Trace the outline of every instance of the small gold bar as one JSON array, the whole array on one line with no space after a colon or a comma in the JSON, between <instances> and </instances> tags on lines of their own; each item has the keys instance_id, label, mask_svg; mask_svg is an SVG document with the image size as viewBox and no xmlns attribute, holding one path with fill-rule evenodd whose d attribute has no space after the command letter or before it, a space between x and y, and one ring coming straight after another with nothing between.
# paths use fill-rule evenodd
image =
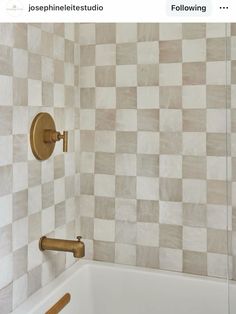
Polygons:
<instances>
[{"instance_id":1,"label":"small gold bar","mask_svg":"<svg viewBox=\"0 0 236 314\"><path fill-rule=\"evenodd\" d=\"M67 293L57 302L46 312L44 313L47 314L57 314L70 302L71 296L69 293Z\"/></svg>"}]
</instances>

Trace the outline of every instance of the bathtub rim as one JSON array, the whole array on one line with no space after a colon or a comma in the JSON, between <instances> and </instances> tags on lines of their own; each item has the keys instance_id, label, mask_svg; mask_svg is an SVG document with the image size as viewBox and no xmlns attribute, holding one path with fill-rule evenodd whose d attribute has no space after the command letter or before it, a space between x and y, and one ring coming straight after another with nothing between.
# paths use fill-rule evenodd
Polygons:
<instances>
[{"instance_id":1,"label":"bathtub rim","mask_svg":"<svg viewBox=\"0 0 236 314\"><path fill-rule=\"evenodd\" d=\"M203 282L209 282L217 284L224 284L227 289L229 287L233 289L234 293L236 293L236 281L231 280L227 281L227 279L190 274L166 270L155 269L142 267L98 261L84 259L77 261L73 264L62 273L47 284L34 293L10 313L15 314L30 313L35 310L46 302L56 294L59 289L67 284L67 282L71 280L72 275L78 274L82 270L88 271L91 267L97 269L102 268L106 268L118 270L137 272L138 273L153 274L164 277L169 277L181 278L185 280L191 280Z\"/></svg>"}]
</instances>

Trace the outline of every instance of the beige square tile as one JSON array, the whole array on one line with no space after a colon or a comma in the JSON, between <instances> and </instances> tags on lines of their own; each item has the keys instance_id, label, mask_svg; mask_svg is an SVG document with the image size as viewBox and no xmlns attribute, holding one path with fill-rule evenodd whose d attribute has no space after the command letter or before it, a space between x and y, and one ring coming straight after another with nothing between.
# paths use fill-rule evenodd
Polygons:
<instances>
[{"instance_id":1,"label":"beige square tile","mask_svg":"<svg viewBox=\"0 0 236 314\"><path fill-rule=\"evenodd\" d=\"M137 106L137 88L135 87L120 87L116 88L116 106L121 109L135 109ZM114 103L115 105L115 101L114 99Z\"/></svg>"},{"instance_id":2,"label":"beige square tile","mask_svg":"<svg viewBox=\"0 0 236 314\"><path fill-rule=\"evenodd\" d=\"M182 150L182 133L178 132L179 133L173 132L161 132L160 135L160 154L172 154L176 155L177 154L181 154Z\"/></svg>"},{"instance_id":3,"label":"beige square tile","mask_svg":"<svg viewBox=\"0 0 236 314\"><path fill-rule=\"evenodd\" d=\"M182 67L181 63L173 63L171 64L160 64L159 69L159 76L160 86L175 86L182 85Z\"/></svg>"},{"instance_id":4,"label":"beige square tile","mask_svg":"<svg viewBox=\"0 0 236 314\"><path fill-rule=\"evenodd\" d=\"M183 224L184 226L199 227L206 227L207 225L207 213L206 206L201 204L184 203L183 206Z\"/></svg>"},{"instance_id":5,"label":"beige square tile","mask_svg":"<svg viewBox=\"0 0 236 314\"><path fill-rule=\"evenodd\" d=\"M136 197L136 179L135 177L127 176L116 176L116 196L122 198L135 199Z\"/></svg>"},{"instance_id":6,"label":"beige square tile","mask_svg":"<svg viewBox=\"0 0 236 314\"><path fill-rule=\"evenodd\" d=\"M81 174L80 179L80 190L81 194L93 195L94 193L94 175L92 174Z\"/></svg>"},{"instance_id":7,"label":"beige square tile","mask_svg":"<svg viewBox=\"0 0 236 314\"><path fill-rule=\"evenodd\" d=\"M95 65L95 46L93 45L87 45L85 46L81 46L80 49L80 65L83 66L90 66Z\"/></svg>"},{"instance_id":8,"label":"beige square tile","mask_svg":"<svg viewBox=\"0 0 236 314\"><path fill-rule=\"evenodd\" d=\"M207 41L207 60L210 61L221 61L226 60L226 39L222 37L223 38L208 38ZM227 60L229 57L230 56L227 56Z\"/></svg>"},{"instance_id":9,"label":"beige square tile","mask_svg":"<svg viewBox=\"0 0 236 314\"><path fill-rule=\"evenodd\" d=\"M202 23L183 23L182 28L183 26L183 38L186 39L191 39L204 38L206 35L206 24Z\"/></svg>"},{"instance_id":10,"label":"beige square tile","mask_svg":"<svg viewBox=\"0 0 236 314\"><path fill-rule=\"evenodd\" d=\"M137 45L134 43L125 43L123 44L117 44L116 47L116 64L119 65L126 65L137 64Z\"/></svg>"},{"instance_id":11,"label":"beige square tile","mask_svg":"<svg viewBox=\"0 0 236 314\"><path fill-rule=\"evenodd\" d=\"M139 109L137 113L138 113L138 117L137 115L138 121L137 120L138 125L138 130L145 131L158 131L159 129L159 110L157 109Z\"/></svg>"},{"instance_id":12,"label":"beige square tile","mask_svg":"<svg viewBox=\"0 0 236 314\"><path fill-rule=\"evenodd\" d=\"M139 23L138 26L138 41L158 41L159 37L159 24L157 23Z\"/></svg>"},{"instance_id":13,"label":"beige square tile","mask_svg":"<svg viewBox=\"0 0 236 314\"><path fill-rule=\"evenodd\" d=\"M108 87L115 86L115 67L113 66L97 66L95 71L96 81L96 86L101 87Z\"/></svg>"},{"instance_id":14,"label":"beige square tile","mask_svg":"<svg viewBox=\"0 0 236 314\"><path fill-rule=\"evenodd\" d=\"M82 131L80 132L80 136L81 150L84 152L93 152L94 150L94 146L95 136L94 131Z\"/></svg>"},{"instance_id":15,"label":"beige square tile","mask_svg":"<svg viewBox=\"0 0 236 314\"><path fill-rule=\"evenodd\" d=\"M183 272L199 275L207 275L207 254L202 252L184 251L183 252Z\"/></svg>"},{"instance_id":16,"label":"beige square tile","mask_svg":"<svg viewBox=\"0 0 236 314\"><path fill-rule=\"evenodd\" d=\"M136 153L137 151L137 136L136 132L116 132L116 152L119 153Z\"/></svg>"},{"instance_id":17,"label":"beige square tile","mask_svg":"<svg viewBox=\"0 0 236 314\"><path fill-rule=\"evenodd\" d=\"M12 49L6 46L0 46L0 59L1 57L0 66L0 73L3 75L13 75L12 60Z\"/></svg>"},{"instance_id":18,"label":"beige square tile","mask_svg":"<svg viewBox=\"0 0 236 314\"><path fill-rule=\"evenodd\" d=\"M207 155L210 156L225 156L226 154L226 144L225 146L226 140L226 135L222 133L208 133L207 136L206 141L207 139Z\"/></svg>"},{"instance_id":19,"label":"beige square tile","mask_svg":"<svg viewBox=\"0 0 236 314\"><path fill-rule=\"evenodd\" d=\"M159 210L158 201L142 200L138 200L137 205L137 221L142 222L158 222L159 220Z\"/></svg>"},{"instance_id":20,"label":"beige square tile","mask_svg":"<svg viewBox=\"0 0 236 314\"><path fill-rule=\"evenodd\" d=\"M227 254L227 231L214 229L208 229L207 232L207 238L208 252L223 254Z\"/></svg>"},{"instance_id":21,"label":"beige square tile","mask_svg":"<svg viewBox=\"0 0 236 314\"><path fill-rule=\"evenodd\" d=\"M115 43L116 41L116 25L113 23L97 23L96 25L95 23L96 35L96 43L98 44L111 43Z\"/></svg>"},{"instance_id":22,"label":"beige square tile","mask_svg":"<svg viewBox=\"0 0 236 314\"><path fill-rule=\"evenodd\" d=\"M181 40L171 40L167 41L160 41L160 55L159 59L160 63L174 63L181 62L182 60L182 44Z\"/></svg>"},{"instance_id":23,"label":"beige square tile","mask_svg":"<svg viewBox=\"0 0 236 314\"><path fill-rule=\"evenodd\" d=\"M158 65L146 64L148 65L138 65L138 74L137 72L138 80L138 86L154 86L158 85L159 79L159 70Z\"/></svg>"},{"instance_id":24,"label":"beige square tile","mask_svg":"<svg viewBox=\"0 0 236 314\"><path fill-rule=\"evenodd\" d=\"M205 179L206 179L207 164L206 159L205 157L195 156L183 156L183 178Z\"/></svg>"},{"instance_id":25,"label":"beige square tile","mask_svg":"<svg viewBox=\"0 0 236 314\"><path fill-rule=\"evenodd\" d=\"M138 176L153 177L158 177L159 173L159 160L157 155L145 155L147 154L139 155L141 154L137 155L137 174Z\"/></svg>"},{"instance_id":26,"label":"beige square tile","mask_svg":"<svg viewBox=\"0 0 236 314\"><path fill-rule=\"evenodd\" d=\"M206 67L205 63L201 62L191 62L187 63L183 63L183 84L186 85L198 85L205 84L206 82Z\"/></svg>"},{"instance_id":27,"label":"beige square tile","mask_svg":"<svg viewBox=\"0 0 236 314\"><path fill-rule=\"evenodd\" d=\"M181 249L182 247L182 226L178 226L165 224L160 224L159 229L160 227L159 231L160 247L168 248Z\"/></svg>"},{"instance_id":28,"label":"beige square tile","mask_svg":"<svg viewBox=\"0 0 236 314\"><path fill-rule=\"evenodd\" d=\"M85 87L88 88L95 87L95 67L93 66L88 66L86 67L81 67L80 69L79 76L80 86L81 88ZM99 70L98 73L101 74L101 70ZM100 81L100 76L99 79Z\"/></svg>"},{"instance_id":29,"label":"beige square tile","mask_svg":"<svg viewBox=\"0 0 236 314\"><path fill-rule=\"evenodd\" d=\"M133 222L117 221L116 222L116 235L115 242L119 243L136 244L137 230L136 225L137 224Z\"/></svg>"},{"instance_id":30,"label":"beige square tile","mask_svg":"<svg viewBox=\"0 0 236 314\"><path fill-rule=\"evenodd\" d=\"M116 114L115 110L111 109L99 109L97 110L96 111L96 130L114 130L115 128L116 118Z\"/></svg>"},{"instance_id":31,"label":"beige square tile","mask_svg":"<svg viewBox=\"0 0 236 314\"><path fill-rule=\"evenodd\" d=\"M162 85L160 88L160 94L159 98L160 102L160 106L161 108L172 109L180 109L182 106L182 91L181 87L177 86L168 86L164 87Z\"/></svg>"},{"instance_id":32,"label":"beige square tile","mask_svg":"<svg viewBox=\"0 0 236 314\"><path fill-rule=\"evenodd\" d=\"M137 246L137 251L136 262L137 266L152 268L158 268L159 266L159 249L155 247L141 246Z\"/></svg>"},{"instance_id":33,"label":"beige square tile","mask_svg":"<svg viewBox=\"0 0 236 314\"><path fill-rule=\"evenodd\" d=\"M206 40L204 39L193 39L191 40L183 40L182 44L183 54L183 62L195 62L206 61Z\"/></svg>"},{"instance_id":34,"label":"beige square tile","mask_svg":"<svg viewBox=\"0 0 236 314\"><path fill-rule=\"evenodd\" d=\"M115 155L110 153L101 153L97 152L95 155L95 173L102 174L114 174L115 172Z\"/></svg>"},{"instance_id":35,"label":"beige square tile","mask_svg":"<svg viewBox=\"0 0 236 314\"><path fill-rule=\"evenodd\" d=\"M16 23L13 25L14 31L14 47L23 49L27 49L27 24L25 23Z\"/></svg>"},{"instance_id":36,"label":"beige square tile","mask_svg":"<svg viewBox=\"0 0 236 314\"><path fill-rule=\"evenodd\" d=\"M206 110L198 109L187 109L183 110L183 131L186 132L202 132L206 131Z\"/></svg>"},{"instance_id":37,"label":"beige square tile","mask_svg":"<svg viewBox=\"0 0 236 314\"><path fill-rule=\"evenodd\" d=\"M94 241L94 257L93 255L94 260L110 262L114 262L115 258L115 247L114 243L110 242L100 241Z\"/></svg>"},{"instance_id":38,"label":"beige square tile","mask_svg":"<svg viewBox=\"0 0 236 314\"><path fill-rule=\"evenodd\" d=\"M207 183L207 203L210 204L226 205L227 203L227 198L228 200L227 193L231 193L229 192L227 190L227 184L225 181L215 180L208 180Z\"/></svg>"},{"instance_id":39,"label":"beige square tile","mask_svg":"<svg viewBox=\"0 0 236 314\"><path fill-rule=\"evenodd\" d=\"M160 192L160 200L162 201L177 202L181 202L182 200L182 180L173 178L160 178L159 186Z\"/></svg>"},{"instance_id":40,"label":"beige square tile","mask_svg":"<svg viewBox=\"0 0 236 314\"><path fill-rule=\"evenodd\" d=\"M107 219L114 219L115 217L115 200L114 198L104 197L95 197L95 216L96 218Z\"/></svg>"}]
</instances>

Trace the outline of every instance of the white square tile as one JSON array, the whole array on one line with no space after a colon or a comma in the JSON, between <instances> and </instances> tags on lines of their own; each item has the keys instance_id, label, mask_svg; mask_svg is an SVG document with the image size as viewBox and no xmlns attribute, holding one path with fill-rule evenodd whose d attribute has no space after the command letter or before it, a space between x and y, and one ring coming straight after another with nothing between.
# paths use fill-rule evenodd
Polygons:
<instances>
[{"instance_id":1,"label":"white square tile","mask_svg":"<svg viewBox=\"0 0 236 314\"><path fill-rule=\"evenodd\" d=\"M42 234L47 234L51 232L55 229L55 210L54 206L47 208L42 210Z\"/></svg>"},{"instance_id":2,"label":"white square tile","mask_svg":"<svg viewBox=\"0 0 236 314\"><path fill-rule=\"evenodd\" d=\"M26 50L13 48L13 73L14 77L27 78L28 74L28 54Z\"/></svg>"},{"instance_id":3,"label":"white square tile","mask_svg":"<svg viewBox=\"0 0 236 314\"><path fill-rule=\"evenodd\" d=\"M129 86L129 87L133 86L137 86L137 66L135 65L118 65L120 66L116 66L116 86L118 87L122 87Z\"/></svg>"},{"instance_id":4,"label":"white square tile","mask_svg":"<svg viewBox=\"0 0 236 314\"><path fill-rule=\"evenodd\" d=\"M4 288L6 286L11 283L11 282L13 278L13 258L12 254L10 254L0 259L0 267L1 271L0 282L0 289Z\"/></svg>"},{"instance_id":5,"label":"white square tile","mask_svg":"<svg viewBox=\"0 0 236 314\"><path fill-rule=\"evenodd\" d=\"M159 200L159 181L157 178L145 177L137 177L137 199L146 200Z\"/></svg>"},{"instance_id":6,"label":"white square tile","mask_svg":"<svg viewBox=\"0 0 236 314\"><path fill-rule=\"evenodd\" d=\"M13 158L13 149L12 151L13 144L13 140L12 136L0 136L0 166L2 166L7 165L12 163Z\"/></svg>"},{"instance_id":7,"label":"white square tile","mask_svg":"<svg viewBox=\"0 0 236 314\"><path fill-rule=\"evenodd\" d=\"M5 226L11 223L12 223L12 217L13 219L12 210L12 194L10 195L8 195L0 197L0 206L1 210L0 211L0 228Z\"/></svg>"},{"instance_id":8,"label":"white square tile","mask_svg":"<svg viewBox=\"0 0 236 314\"><path fill-rule=\"evenodd\" d=\"M54 107L64 107L65 105L65 89L63 84L54 84Z\"/></svg>"},{"instance_id":9,"label":"white square tile","mask_svg":"<svg viewBox=\"0 0 236 314\"><path fill-rule=\"evenodd\" d=\"M160 155L159 171L160 177L177 178L182 178L182 156L174 155Z\"/></svg>"},{"instance_id":10,"label":"white square tile","mask_svg":"<svg viewBox=\"0 0 236 314\"><path fill-rule=\"evenodd\" d=\"M209 204L208 206L207 204L207 227L210 228L214 229L227 230L228 226L228 210L226 205L213 205Z\"/></svg>"},{"instance_id":11,"label":"white square tile","mask_svg":"<svg viewBox=\"0 0 236 314\"><path fill-rule=\"evenodd\" d=\"M157 247L159 244L159 225L154 223L142 223L138 222L137 225L137 243L138 245L149 246Z\"/></svg>"},{"instance_id":12,"label":"white square tile","mask_svg":"<svg viewBox=\"0 0 236 314\"><path fill-rule=\"evenodd\" d=\"M41 185L33 187L32 187L28 189L28 211L29 215L40 211L42 208L42 190Z\"/></svg>"},{"instance_id":13,"label":"white square tile","mask_svg":"<svg viewBox=\"0 0 236 314\"><path fill-rule=\"evenodd\" d=\"M114 242L115 238L115 221L113 220L98 219L94 219L94 239L96 240L105 241Z\"/></svg>"},{"instance_id":14,"label":"white square tile","mask_svg":"<svg viewBox=\"0 0 236 314\"><path fill-rule=\"evenodd\" d=\"M28 282L27 273L16 280L13 281L13 308L17 307L18 306L24 301L27 299L28 294Z\"/></svg>"},{"instance_id":15,"label":"white square tile","mask_svg":"<svg viewBox=\"0 0 236 314\"><path fill-rule=\"evenodd\" d=\"M128 265L136 265L136 246L134 245L118 243L116 243L115 246L115 262L118 263Z\"/></svg>"},{"instance_id":16,"label":"white square tile","mask_svg":"<svg viewBox=\"0 0 236 314\"><path fill-rule=\"evenodd\" d=\"M80 110L80 129L83 130L95 130L95 110L89 110L82 109L84 110Z\"/></svg>"},{"instance_id":17,"label":"white square tile","mask_svg":"<svg viewBox=\"0 0 236 314\"><path fill-rule=\"evenodd\" d=\"M38 244L38 240L36 240L32 242L28 245L28 271L29 271L40 265L42 262L42 253L39 249Z\"/></svg>"},{"instance_id":18,"label":"white square tile","mask_svg":"<svg viewBox=\"0 0 236 314\"><path fill-rule=\"evenodd\" d=\"M28 187L28 167L26 162L20 162L16 163L13 163L13 192L15 192L29 188Z\"/></svg>"},{"instance_id":19,"label":"white square tile","mask_svg":"<svg viewBox=\"0 0 236 314\"><path fill-rule=\"evenodd\" d=\"M160 248L159 251L159 255L160 269L183 272L182 271L183 267L183 254L182 250L166 248Z\"/></svg>"},{"instance_id":20,"label":"white square tile","mask_svg":"<svg viewBox=\"0 0 236 314\"><path fill-rule=\"evenodd\" d=\"M173 63L171 64L160 64L159 67L159 78L160 86L177 86L182 85L182 64L180 63Z\"/></svg>"},{"instance_id":21,"label":"white square tile","mask_svg":"<svg viewBox=\"0 0 236 314\"><path fill-rule=\"evenodd\" d=\"M182 94L183 108L188 109L197 109L206 108L206 86L204 85L196 85L192 86L183 86L182 89Z\"/></svg>"},{"instance_id":22,"label":"white square tile","mask_svg":"<svg viewBox=\"0 0 236 314\"><path fill-rule=\"evenodd\" d=\"M33 80L29 79L28 82L28 105L31 106L38 106L36 107L42 106L42 82L38 80Z\"/></svg>"},{"instance_id":23,"label":"white square tile","mask_svg":"<svg viewBox=\"0 0 236 314\"><path fill-rule=\"evenodd\" d=\"M207 132L218 133L225 133L226 131L226 124L227 120L226 117L226 113L225 109L208 109L207 112Z\"/></svg>"},{"instance_id":24,"label":"white square tile","mask_svg":"<svg viewBox=\"0 0 236 314\"><path fill-rule=\"evenodd\" d=\"M95 151L104 152L111 152L111 153L115 152L115 132L111 131L96 131L95 134Z\"/></svg>"},{"instance_id":25,"label":"white square tile","mask_svg":"<svg viewBox=\"0 0 236 314\"><path fill-rule=\"evenodd\" d=\"M15 106L13 112L13 128L12 130L13 134L28 134L28 107L24 106Z\"/></svg>"},{"instance_id":26,"label":"white square tile","mask_svg":"<svg viewBox=\"0 0 236 314\"><path fill-rule=\"evenodd\" d=\"M137 90L137 107L141 109L146 109L159 108L159 89L156 85L155 87L138 87Z\"/></svg>"},{"instance_id":27,"label":"white square tile","mask_svg":"<svg viewBox=\"0 0 236 314\"><path fill-rule=\"evenodd\" d=\"M226 158L224 157L207 156L207 179L214 180L227 180L227 171Z\"/></svg>"},{"instance_id":28,"label":"white square tile","mask_svg":"<svg viewBox=\"0 0 236 314\"><path fill-rule=\"evenodd\" d=\"M116 26L116 42L118 43L137 42L137 24L133 23L117 23Z\"/></svg>"},{"instance_id":29,"label":"white square tile","mask_svg":"<svg viewBox=\"0 0 236 314\"><path fill-rule=\"evenodd\" d=\"M149 64L158 63L159 59L159 46L158 42L139 42L137 46L137 50L138 64Z\"/></svg>"},{"instance_id":30,"label":"white square tile","mask_svg":"<svg viewBox=\"0 0 236 314\"><path fill-rule=\"evenodd\" d=\"M214 38L225 37L226 28L226 24L224 23L206 23L206 37L209 38Z\"/></svg>"},{"instance_id":31,"label":"white square tile","mask_svg":"<svg viewBox=\"0 0 236 314\"><path fill-rule=\"evenodd\" d=\"M97 87L95 92L96 102L96 108L103 109L112 109L116 107L116 88L112 87Z\"/></svg>"},{"instance_id":32,"label":"white square tile","mask_svg":"<svg viewBox=\"0 0 236 314\"><path fill-rule=\"evenodd\" d=\"M65 200L65 178L59 178L61 179L54 180L54 196L55 204L57 204Z\"/></svg>"},{"instance_id":33,"label":"white square tile","mask_svg":"<svg viewBox=\"0 0 236 314\"><path fill-rule=\"evenodd\" d=\"M218 61L216 62L207 62L206 66L206 81L208 85L224 85L228 82L230 81L230 67L228 62L227 64L227 66L225 61ZM226 79L226 75L227 73L227 77ZM220 72L220 76L219 74Z\"/></svg>"},{"instance_id":34,"label":"white square tile","mask_svg":"<svg viewBox=\"0 0 236 314\"><path fill-rule=\"evenodd\" d=\"M184 155L201 156L205 156L206 154L206 133L195 132L184 132L183 135L183 153Z\"/></svg>"},{"instance_id":35,"label":"white square tile","mask_svg":"<svg viewBox=\"0 0 236 314\"><path fill-rule=\"evenodd\" d=\"M46 183L54 180L54 167L53 160L54 159L50 158L47 160L43 161L41 165L42 173L42 183Z\"/></svg>"},{"instance_id":36,"label":"white square tile","mask_svg":"<svg viewBox=\"0 0 236 314\"><path fill-rule=\"evenodd\" d=\"M206 61L206 40L204 39L195 39L191 40L183 40L182 45L183 62L193 62Z\"/></svg>"},{"instance_id":37,"label":"white square tile","mask_svg":"<svg viewBox=\"0 0 236 314\"><path fill-rule=\"evenodd\" d=\"M175 132L182 131L182 110L168 109L160 109L160 131L167 132Z\"/></svg>"},{"instance_id":38,"label":"white square tile","mask_svg":"<svg viewBox=\"0 0 236 314\"><path fill-rule=\"evenodd\" d=\"M200 228L186 227L184 225L183 230L183 249L186 250L200 252L206 252L207 250L207 230L203 228Z\"/></svg>"},{"instance_id":39,"label":"white square tile","mask_svg":"<svg viewBox=\"0 0 236 314\"><path fill-rule=\"evenodd\" d=\"M155 132L138 132L138 153L145 154L158 154L159 152L159 133Z\"/></svg>"},{"instance_id":40,"label":"white square tile","mask_svg":"<svg viewBox=\"0 0 236 314\"><path fill-rule=\"evenodd\" d=\"M183 202L188 203L206 203L206 194L207 192L206 181L202 180L187 179L183 179Z\"/></svg>"},{"instance_id":41,"label":"white square tile","mask_svg":"<svg viewBox=\"0 0 236 314\"><path fill-rule=\"evenodd\" d=\"M181 39L182 37L182 24L180 23L160 23L159 26L159 32L160 40L166 40Z\"/></svg>"},{"instance_id":42,"label":"white square tile","mask_svg":"<svg viewBox=\"0 0 236 314\"><path fill-rule=\"evenodd\" d=\"M125 221L135 222L137 218L136 208L137 206L137 202L136 200L128 199L122 199L116 198L115 203L115 214L116 220Z\"/></svg>"},{"instance_id":43,"label":"white square tile","mask_svg":"<svg viewBox=\"0 0 236 314\"><path fill-rule=\"evenodd\" d=\"M183 216L182 207L182 203L172 202L166 202L160 201L159 204L159 222L163 224L180 225L182 225L183 221L182 220Z\"/></svg>"},{"instance_id":44,"label":"white square tile","mask_svg":"<svg viewBox=\"0 0 236 314\"><path fill-rule=\"evenodd\" d=\"M93 23L86 23L84 24L80 24L79 27L79 41L81 45L94 44L95 42L95 24Z\"/></svg>"},{"instance_id":45,"label":"white square tile","mask_svg":"<svg viewBox=\"0 0 236 314\"><path fill-rule=\"evenodd\" d=\"M208 276L219 277L221 277L225 279L228 275L228 259L227 255L221 254L208 253L207 256L207 264Z\"/></svg>"},{"instance_id":46,"label":"white square tile","mask_svg":"<svg viewBox=\"0 0 236 314\"><path fill-rule=\"evenodd\" d=\"M0 106L12 106L13 104L13 88L12 77L0 75Z\"/></svg>"},{"instance_id":47,"label":"white square tile","mask_svg":"<svg viewBox=\"0 0 236 314\"><path fill-rule=\"evenodd\" d=\"M13 240L12 245L13 251L14 251L28 244L28 217L26 217L13 222L12 229Z\"/></svg>"},{"instance_id":48,"label":"white square tile","mask_svg":"<svg viewBox=\"0 0 236 314\"><path fill-rule=\"evenodd\" d=\"M137 131L137 110L129 109L119 109L121 110L116 110L116 130L121 131Z\"/></svg>"},{"instance_id":49,"label":"white square tile","mask_svg":"<svg viewBox=\"0 0 236 314\"><path fill-rule=\"evenodd\" d=\"M115 171L116 175L135 176L136 176L136 155L134 154L116 154L116 158Z\"/></svg>"},{"instance_id":50,"label":"white square tile","mask_svg":"<svg viewBox=\"0 0 236 314\"><path fill-rule=\"evenodd\" d=\"M110 175L96 174L95 177L95 181L94 185L95 195L98 196L114 197L115 195L115 176Z\"/></svg>"},{"instance_id":51,"label":"white square tile","mask_svg":"<svg viewBox=\"0 0 236 314\"><path fill-rule=\"evenodd\" d=\"M96 64L97 66L110 65L115 65L116 63L116 45L114 44L106 44L104 45L96 45Z\"/></svg>"},{"instance_id":52,"label":"white square tile","mask_svg":"<svg viewBox=\"0 0 236 314\"><path fill-rule=\"evenodd\" d=\"M65 48L65 43L64 38L63 38L60 36L54 34L53 39L53 55L55 59L60 60L64 60Z\"/></svg>"}]
</instances>

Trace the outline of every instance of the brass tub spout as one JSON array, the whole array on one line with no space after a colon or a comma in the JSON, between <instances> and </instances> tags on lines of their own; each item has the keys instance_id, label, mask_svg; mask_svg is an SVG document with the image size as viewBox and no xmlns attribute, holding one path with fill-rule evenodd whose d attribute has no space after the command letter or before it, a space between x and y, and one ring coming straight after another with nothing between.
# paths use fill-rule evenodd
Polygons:
<instances>
[{"instance_id":1,"label":"brass tub spout","mask_svg":"<svg viewBox=\"0 0 236 314\"><path fill-rule=\"evenodd\" d=\"M74 240L70 240L58 239L48 238L44 236L40 238L39 243L39 249L42 251L46 250L61 251L68 252L72 252L75 258L80 258L84 257L85 253L85 246L83 242L81 241L81 237L79 236L77 237L78 241Z\"/></svg>"}]
</instances>

